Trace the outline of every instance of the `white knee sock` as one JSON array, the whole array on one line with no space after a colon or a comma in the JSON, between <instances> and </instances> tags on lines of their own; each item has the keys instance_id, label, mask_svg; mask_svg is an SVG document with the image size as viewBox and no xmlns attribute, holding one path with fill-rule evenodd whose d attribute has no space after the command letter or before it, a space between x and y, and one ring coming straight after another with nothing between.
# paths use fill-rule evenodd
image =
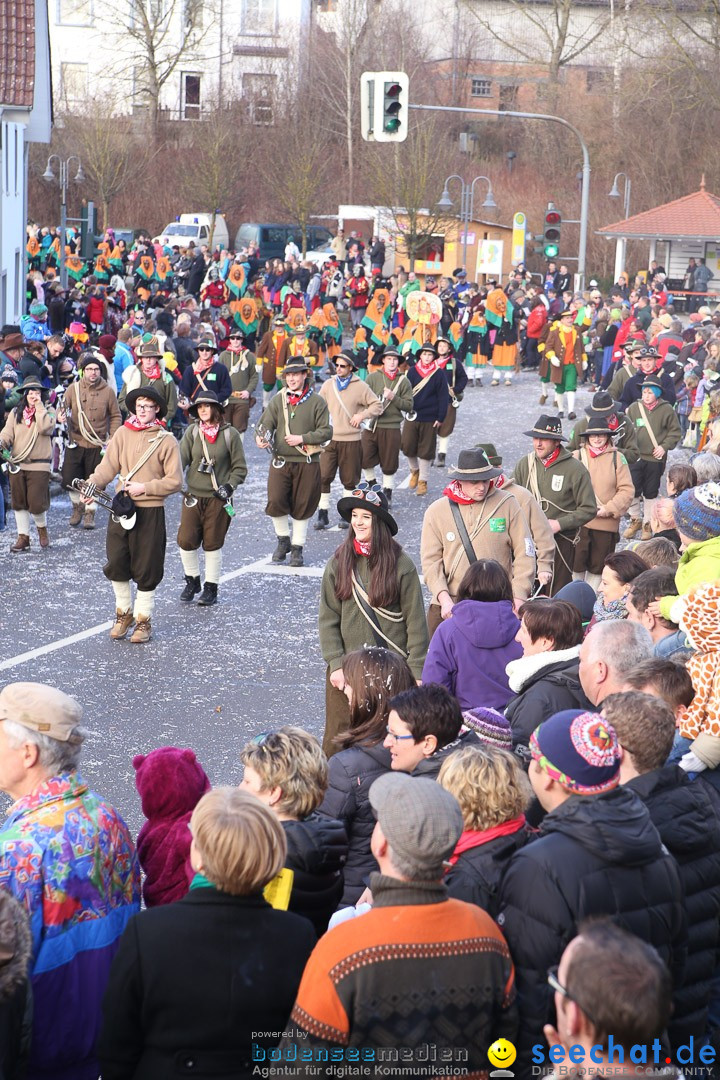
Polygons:
<instances>
[{"instance_id":1,"label":"white knee sock","mask_svg":"<svg viewBox=\"0 0 720 1080\"><path fill-rule=\"evenodd\" d=\"M198 550L187 551L180 548L180 555L185 575L193 577L200 577L199 558Z\"/></svg>"},{"instance_id":2,"label":"white knee sock","mask_svg":"<svg viewBox=\"0 0 720 1080\"><path fill-rule=\"evenodd\" d=\"M655 506L657 499L652 499L644 498L643 517L644 523L651 523Z\"/></svg>"},{"instance_id":3,"label":"white knee sock","mask_svg":"<svg viewBox=\"0 0 720 1080\"><path fill-rule=\"evenodd\" d=\"M576 392L572 391L568 391L566 397L567 395L568 412L572 412L575 411Z\"/></svg>"},{"instance_id":4,"label":"white knee sock","mask_svg":"<svg viewBox=\"0 0 720 1080\"><path fill-rule=\"evenodd\" d=\"M24 510L15 510L16 527L17 529L18 535L25 535L29 536L30 530L30 515L28 511Z\"/></svg>"},{"instance_id":5,"label":"white knee sock","mask_svg":"<svg viewBox=\"0 0 720 1080\"><path fill-rule=\"evenodd\" d=\"M635 497L632 502L628 512L631 519L638 520L642 517L642 502L639 497Z\"/></svg>"},{"instance_id":6,"label":"white knee sock","mask_svg":"<svg viewBox=\"0 0 720 1080\"><path fill-rule=\"evenodd\" d=\"M321 493L319 505L319 510L329 510L331 501L331 493Z\"/></svg>"},{"instance_id":7,"label":"white knee sock","mask_svg":"<svg viewBox=\"0 0 720 1080\"><path fill-rule=\"evenodd\" d=\"M375 483L375 472L374 468L365 468L363 472L364 479L371 483Z\"/></svg>"},{"instance_id":8,"label":"white knee sock","mask_svg":"<svg viewBox=\"0 0 720 1080\"><path fill-rule=\"evenodd\" d=\"M33 514L32 516L34 521L37 528L46 528L47 524L47 513L43 512L42 514Z\"/></svg>"},{"instance_id":9,"label":"white knee sock","mask_svg":"<svg viewBox=\"0 0 720 1080\"><path fill-rule=\"evenodd\" d=\"M73 506L79 505L82 501L81 493L72 488L68 493L71 502Z\"/></svg>"},{"instance_id":10,"label":"white knee sock","mask_svg":"<svg viewBox=\"0 0 720 1080\"><path fill-rule=\"evenodd\" d=\"M238 434L240 434L240 438L242 446L244 447L245 438L246 432L242 432Z\"/></svg>"},{"instance_id":11,"label":"white knee sock","mask_svg":"<svg viewBox=\"0 0 720 1080\"><path fill-rule=\"evenodd\" d=\"M129 582L112 581L111 584L115 595L116 607L118 611L126 612L130 610L132 606L131 586Z\"/></svg>"},{"instance_id":12,"label":"white knee sock","mask_svg":"<svg viewBox=\"0 0 720 1080\"><path fill-rule=\"evenodd\" d=\"M555 404L557 408L561 411L563 410L563 396L561 393L555 392Z\"/></svg>"},{"instance_id":13,"label":"white knee sock","mask_svg":"<svg viewBox=\"0 0 720 1080\"><path fill-rule=\"evenodd\" d=\"M423 480L427 482L429 478L432 462L424 459L419 459L419 479Z\"/></svg>"},{"instance_id":14,"label":"white knee sock","mask_svg":"<svg viewBox=\"0 0 720 1080\"><path fill-rule=\"evenodd\" d=\"M343 497L346 498L352 497L352 489L343 488Z\"/></svg>"},{"instance_id":15,"label":"white knee sock","mask_svg":"<svg viewBox=\"0 0 720 1080\"><path fill-rule=\"evenodd\" d=\"M583 581L587 578L585 572L573 572L572 577L572 581Z\"/></svg>"},{"instance_id":16,"label":"white knee sock","mask_svg":"<svg viewBox=\"0 0 720 1080\"><path fill-rule=\"evenodd\" d=\"M290 533L288 519L286 515L271 518L276 536L279 538L289 537Z\"/></svg>"},{"instance_id":17,"label":"white knee sock","mask_svg":"<svg viewBox=\"0 0 720 1080\"><path fill-rule=\"evenodd\" d=\"M585 573L585 582L589 584L597 594L601 581L601 575L590 573L589 571Z\"/></svg>"},{"instance_id":18,"label":"white knee sock","mask_svg":"<svg viewBox=\"0 0 720 1080\"><path fill-rule=\"evenodd\" d=\"M138 589L136 595L134 610L134 618L137 620L143 617L147 619L151 619L154 609L154 604L155 590L145 591Z\"/></svg>"},{"instance_id":19,"label":"white knee sock","mask_svg":"<svg viewBox=\"0 0 720 1080\"><path fill-rule=\"evenodd\" d=\"M382 488L392 490L394 487L394 475L387 475L383 473L382 476Z\"/></svg>"},{"instance_id":20,"label":"white knee sock","mask_svg":"<svg viewBox=\"0 0 720 1080\"><path fill-rule=\"evenodd\" d=\"M407 456L407 460L411 471L416 472L419 470L418 457L413 457Z\"/></svg>"},{"instance_id":21,"label":"white knee sock","mask_svg":"<svg viewBox=\"0 0 720 1080\"><path fill-rule=\"evenodd\" d=\"M222 549L205 552L205 581L211 583L218 584L221 573L222 561Z\"/></svg>"},{"instance_id":22,"label":"white knee sock","mask_svg":"<svg viewBox=\"0 0 720 1080\"><path fill-rule=\"evenodd\" d=\"M513 370L508 368L503 371L505 383L511 383L512 381ZM497 373L500 374L500 372Z\"/></svg>"},{"instance_id":23,"label":"white knee sock","mask_svg":"<svg viewBox=\"0 0 720 1080\"><path fill-rule=\"evenodd\" d=\"M449 441L449 436L445 437L438 437L438 453L447 454L447 452Z\"/></svg>"},{"instance_id":24,"label":"white knee sock","mask_svg":"<svg viewBox=\"0 0 720 1080\"><path fill-rule=\"evenodd\" d=\"M291 542L293 547L303 547L306 541L308 529L308 519L300 520L292 518L292 538Z\"/></svg>"},{"instance_id":25,"label":"white knee sock","mask_svg":"<svg viewBox=\"0 0 720 1080\"><path fill-rule=\"evenodd\" d=\"M264 410L266 408L270 400L271 395L271 391L263 390L263 396L262 405Z\"/></svg>"}]
</instances>

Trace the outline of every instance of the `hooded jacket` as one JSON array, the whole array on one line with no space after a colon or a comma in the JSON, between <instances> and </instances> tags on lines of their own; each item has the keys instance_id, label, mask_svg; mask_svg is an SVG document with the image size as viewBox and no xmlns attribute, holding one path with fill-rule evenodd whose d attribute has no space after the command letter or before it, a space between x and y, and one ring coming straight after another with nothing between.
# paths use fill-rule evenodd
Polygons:
<instances>
[{"instance_id":1,"label":"hooded jacket","mask_svg":"<svg viewBox=\"0 0 720 1080\"><path fill-rule=\"evenodd\" d=\"M305 917L312 923L319 938L328 928L329 919L338 906L343 889L343 867L347 857L348 843L344 825L340 822L314 812L302 821L282 821L287 843L287 854L285 866L294 872L293 882L289 905L289 910Z\"/></svg>"},{"instance_id":2,"label":"hooded jacket","mask_svg":"<svg viewBox=\"0 0 720 1080\"><path fill-rule=\"evenodd\" d=\"M530 736L536 727L555 713L567 709L593 709L592 705L583 692L579 678L579 645L569 649L523 656L509 664L507 672L510 690L517 695L505 709L506 718L510 721L514 746L529 744Z\"/></svg>"},{"instance_id":3,"label":"hooded jacket","mask_svg":"<svg viewBox=\"0 0 720 1080\"><path fill-rule=\"evenodd\" d=\"M539 838L521 849L512 858L501 883L498 922L510 949L515 964L520 1016L518 1055L521 1075L529 1075L529 1050L536 1042L544 1045L543 1024L554 1021L553 993L546 980L547 968L556 964L584 918L609 915L615 922L655 947L671 973L675 987L682 985L686 958L687 925L680 874L674 858L666 850L645 806L634 792L623 786L597 796L572 796L546 816L541 825Z\"/></svg>"},{"instance_id":4,"label":"hooded jacket","mask_svg":"<svg viewBox=\"0 0 720 1080\"><path fill-rule=\"evenodd\" d=\"M442 622L431 640L422 674L423 683L432 682L442 684L458 699L463 710L483 706L503 710L513 696L508 684L506 665L522 655L522 647L514 640L520 625L510 601L483 602L466 599L453 606L452 617Z\"/></svg>"},{"instance_id":5,"label":"hooded jacket","mask_svg":"<svg viewBox=\"0 0 720 1080\"><path fill-rule=\"evenodd\" d=\"M626 786L637 794L645 805L664 845L677 862L683 886L688 926L687 963L683 985L674 987L672 1016L669 1026L670 1040L674 1050L693 1036L697 1039L705 1033L713 978L717 963L720 940L720 824L706 786L690 781L686 772L676 765L667 765L631 779Z\"/></svg>"},{"instance_id":6,"label":"hooded jacket","mask_svg":"<svg viewBox=\"0 0 720 1080\"><path fill-rule=\"evenodd\" d=\"M391 769L391 752L380 743L374 746L354 745L346 748L333 755L328 762L328 788L318 813L343 822L348 839L348 854L344 869L344 888L341 901L342 906L355 905L367 885L366 878L378 869L377 863L370 850L370 841L376 820L369 802L368 793L373 781Z\"/></svg>"},{"instance_id":7,"label":"hooded jacket","mask_svg":"<svg viewBox=\"0 0 720 1080\"><path fill-rule=\"evenodd\" d=\"M513 856L533 838L533 832L526 824L510 834L498 836L465 849L443 879L450 897L478 905L493 917L497 917L499 887L503 872Z\"/></svg>"}]
</instances>

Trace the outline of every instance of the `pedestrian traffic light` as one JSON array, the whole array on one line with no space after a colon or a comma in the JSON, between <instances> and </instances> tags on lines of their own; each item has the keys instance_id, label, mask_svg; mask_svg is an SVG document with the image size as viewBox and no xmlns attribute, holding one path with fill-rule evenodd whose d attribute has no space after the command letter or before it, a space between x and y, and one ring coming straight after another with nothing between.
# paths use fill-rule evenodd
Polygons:
<instances>
[{"instance_id":1,"label":"pedestrian traffic light","mask_svg":"<svg viewBox=\"0 0 720 1080\"><path fill-rule=\"evenodd\" d=\"M543 253L547 259L555 259L559 254L559 248L562 222L561 215L550 202L544 216L543 237Z\"/></svg>"},{"instance_id":2,"label":"pedestrian traffic light","mask_svg":"<svg viewBox=\"0 0 720 1080\"><path fill-rule=\"evenodd\" d=\"M362 136L366 141L393 142L405 141L408 133L409 93L409 78L405 72L383 72L364 72L361 76L361 120Z\"/></svg>"},{"instance_id":3,"label":"pedestrian traffic light","mask_svg":"<svg viewBox=\"0 0 720 1080\"><path fill-rule=\"evenodd\" d=\"M97 209L94 203L91 201L82 207L81 213L80 244L81 249L79 253L84 259L88 260L94 258L95 252L96 242L95 238L98 231L98 218Z\"/></svg>"}]
</instances>

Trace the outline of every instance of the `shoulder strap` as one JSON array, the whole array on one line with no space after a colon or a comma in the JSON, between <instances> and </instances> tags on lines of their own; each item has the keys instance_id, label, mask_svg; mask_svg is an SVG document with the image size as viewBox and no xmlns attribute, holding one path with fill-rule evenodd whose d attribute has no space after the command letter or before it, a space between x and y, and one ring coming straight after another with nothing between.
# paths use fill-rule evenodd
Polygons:
<instances>
[{"instance_id":1,"label":"shoulder strap","mask_svg":"<svg viewBox=\"0 0 720 1080\"><path fill-rule=\"evenodd\" d=\"M534 450L527 455L528 469L528 482L531 493L538 503L542 506L542 498L539 489L537 477L537 457Z\"/></svg>"},{"instance_id":2,"label":"shoulder strap","mask_svg":"<svg viewBox=\"0 0 720 1080\"><path fill-rule=\"evenodd\" d=\"M428 375L423 378L413 387L412 392L414 397L425 387L435 373L436 369Z\"/></svg>"},{"instance_id":3,"label":"shoulder strap","mask_svg":"<svg viewBox=\"0 0 720 1080\"><path fill-rule=\"evenodd\" d=\"M642 400L638 400L638 404L644 423L654 447L656 449L658 448L659 444L656 438L650 423L648 415Z\"/></svg>"},{"instance_id":4,"label":"shoulder strap","mask_svg":"<svg viewBox=\"0 0 720 1080\"><path fill-rule=\"evenodd\" d=\"M403 622L403 615L399 612L393 612L383 608L375 609L370 603L369 596L360 579L355 568L352 575L352 592L353 598L360 612L369 624L376 643L379 647L389 647L407 660L409 654L383 632L379 622L378 613L387 620L398 623Z\"/></svg>"},{"instance_id":5,"label":"shoulder strap","mask_svg":"<svg viewBox=\"0 0 720 1080\"><path fill-rule=\"evenodd\" d=\"M467 557L470 565L477 561L477 556L474 550L464 521L461 513L460 506L452 500L448 499L452 515Z\"/></svg>"}]
</instances>

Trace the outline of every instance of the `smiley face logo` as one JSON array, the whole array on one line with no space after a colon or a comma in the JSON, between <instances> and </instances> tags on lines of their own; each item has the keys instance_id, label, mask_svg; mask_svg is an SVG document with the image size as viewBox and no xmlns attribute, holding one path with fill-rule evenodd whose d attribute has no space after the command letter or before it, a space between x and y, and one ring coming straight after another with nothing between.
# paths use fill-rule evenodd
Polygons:
<instances>
[{"instance_id":1,"label":"smiley face logo","mask_svg":"<svg viewBox=\"0 0 720 1080\"><path fill-rule=\"evenodd\" d=\"M517 1056L515 1046L506 1039L502 1038L495 1041L490 1047L488 1051L488 1058L491 1064L499 1068L507 1068L513 1064Z\"/></svg>"}]
</instances>

